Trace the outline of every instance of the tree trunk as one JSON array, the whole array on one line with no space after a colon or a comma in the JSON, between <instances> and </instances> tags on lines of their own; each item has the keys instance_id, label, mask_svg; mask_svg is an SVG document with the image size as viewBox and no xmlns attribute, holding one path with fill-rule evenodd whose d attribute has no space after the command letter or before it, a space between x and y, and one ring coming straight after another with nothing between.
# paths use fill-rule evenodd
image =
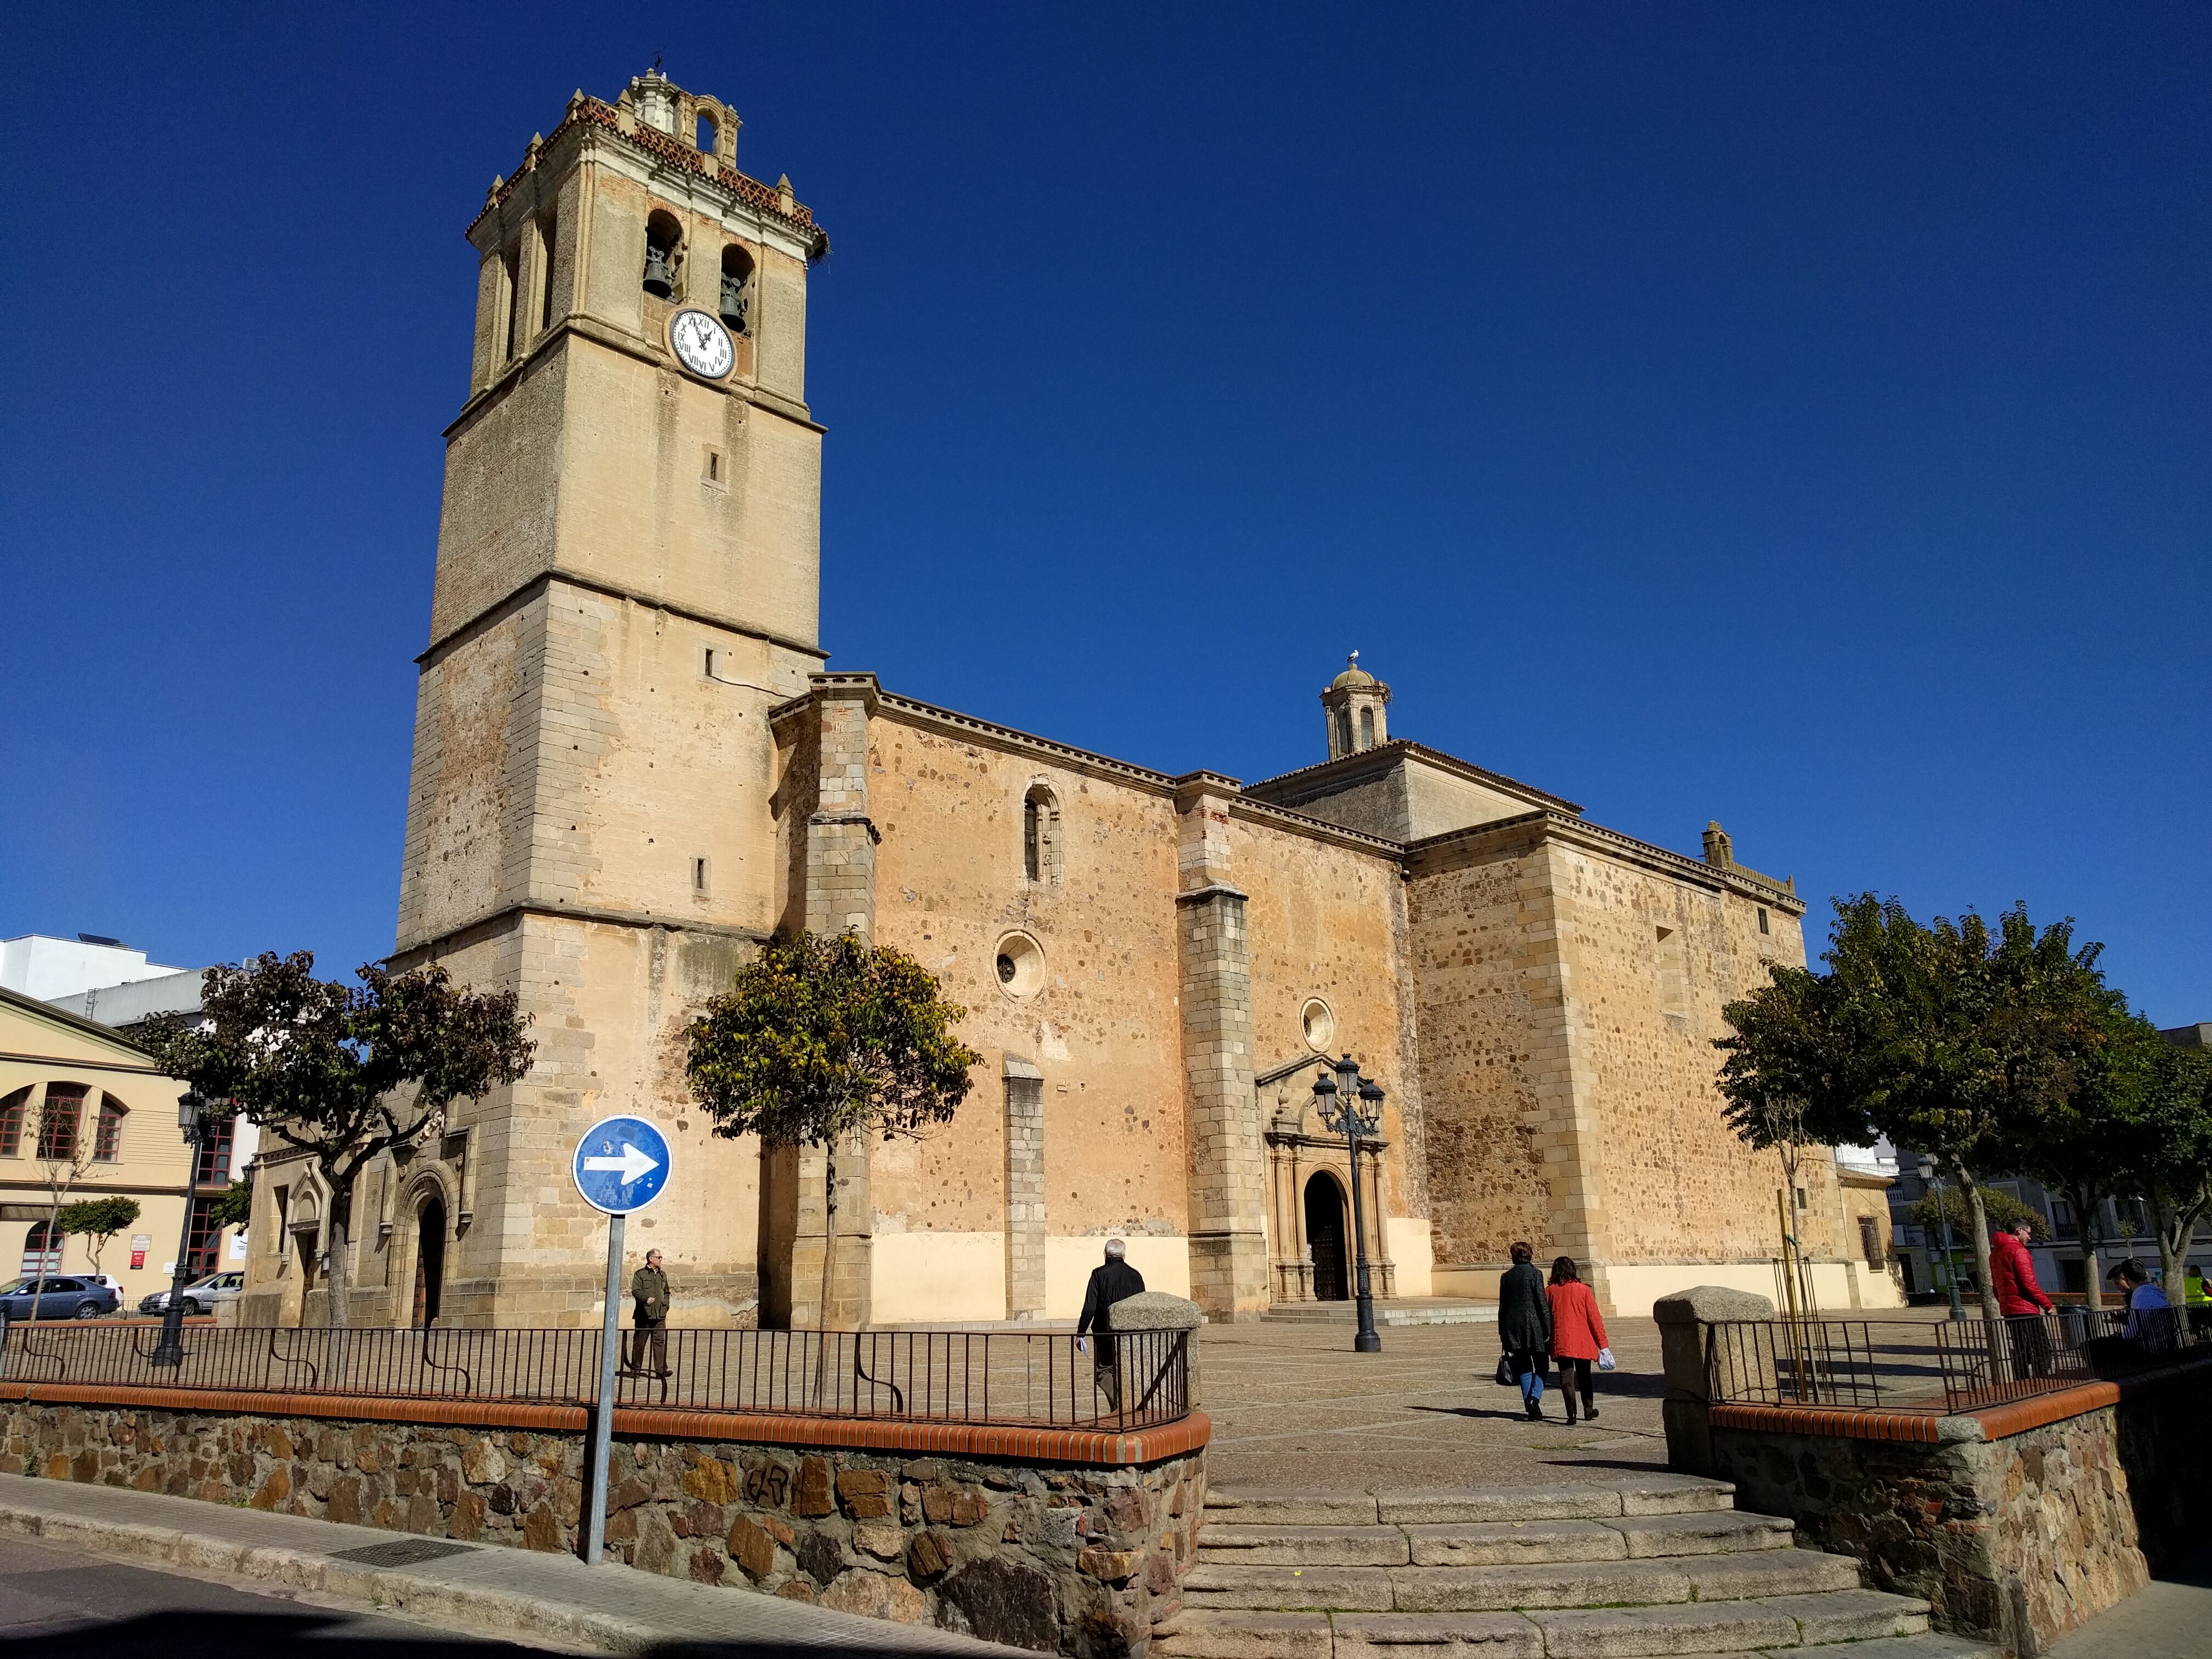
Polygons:
<instances>
[{"instance_id":1,"label":"tree trunk","mask_svg":"<svg viewBox=\"0 0 2212 1659\"><path fill-rule=\"evenodd\" d=\"M2102 1304L2097 1255L2095 1212L2102 1198L2087 1187L2069 1185L2065 1190L2069 1203L2075 1210L2077 1230L2077 1250L2084 1267L2085 1307L2091 1312L2101 1310Z\"/></svg>"},{"instance_id":2,"label":"tree trunk","mask_svg":"<svg viewBox=\"0 0 2212 1659\"><path fill-rule=\"evenodd\" d=\"M347 1275L352 1192L350 1184L343 1190L332 1189L328 1229L330 1267L325 1280L328 1310L327 1326L332 1328L342 1328L349 1325L349 1286Z\"/></svg>"},{"instance_id":3,"label":"tree trunk","mask_svg":"<svg viewBox=\"0 0 2212 1659\"><path fill-rule=\"evenodd\" d=\"M2203 1205L2203 1200L2178 1209L2168 1206L2161 1198L2153 1201L2158 1226L2158 1239L2165 1290L2169 1304L2177 1310L2185 1309L2186 1302L2185 1271L2189 1243ZM2185 1327L2186 1313L2177 1313L2176 1321Z\"/></svg>"},{"instance_id":4,"label":"tree trunk","mask_svg":"<svg viewBox=\"0 0 2212 1659\"><path fill-rule=\"evenodd\" d=\"M46 1240L40 1255L37 1277L30 1313L30 1321L36 1322L40 1316L40 1305L48 1276L46 1267L50 1255L58 1254L56 1247L58 1213L64 1188L56 1188L46 1224Z\"/></svg>"},{"instance_id":5,"label":"tree trunk","mask_svg":"<svg viewBox=\"0 0 2212 1659\"><path fill-rule=\"evenodd\" d=\"M1954 1161L1954 1166L1969 1201L1972 1241L1984 1318L1994 1322L2001 1319L1990 1274L1990 1242L1985 1207L1979 1188L1968 1171Z\"/></svg>"},{"instance_id":6,"label":"tree trunk","mask_svg":"<svg viewBox=\"0 0 2212 1659\"><path fill-rule=\"evenodd\" d=\"M834 1139L824 1139L824 1191L825 1206L823 1276L817 1306L818 1346L815 1391L815 1407L821 1410L826 1385L827 1356L830 1327L830 1299L834 1284L833 1270L836 1235L836 1158Z\"/></svg>"}]
</instances>

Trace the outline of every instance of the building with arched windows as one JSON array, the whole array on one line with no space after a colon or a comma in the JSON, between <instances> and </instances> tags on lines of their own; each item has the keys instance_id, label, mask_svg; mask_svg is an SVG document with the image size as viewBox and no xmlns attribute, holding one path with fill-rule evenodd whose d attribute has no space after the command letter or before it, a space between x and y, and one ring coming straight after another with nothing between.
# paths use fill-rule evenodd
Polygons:
<instances>
[{"instance_id":1,"label":"building with arched windows","mask_svg":"<svg viewBox=\"0 0 2212 1659\"><path fill-rule=\"evenodd\" d=\"M1795 886L1739 865L1717 825L1700 857L1597 825L1571 800L1394 734L1389 688L1356 660L1324 689L1315 764L1260 783L1209 770L1172 775L905 696L866 673L830 670L818 629L821 425L806 400L807 283L829 240L785 178L770 186L738 170L734 113L651 74L607 101L581 94L492 188L467 232L479 264L469 391L450 424L428 635L422 657L394 966L441 963L467 982L515 990L538 1047L526 1078L457 1110L440 1143L371 1170L355 1192L356 1322L436 1317L503 1324L585 1323L599 1316L604 1231L567 1176L575 1135L611 1111L646 1112L672 1137L676 1177L629 1237L666 1254L678 1323L843 1325L1071 1318L1104 1237L1120 1235L1150 1285L1193 1295L1219 1319L1345 1293L1356 1182L1386 1294L1487 1297L1516 1238L1577 1257L1607 1306L1630 1309L1694 1281L1771 1290L1777 1170L1728 1133L1712 1084L1721 1005L1804 955ZM684 1086L684 1028L761 939L791 928L858 932L915 955L967 1011L961 1033L985 1060L953 1124L926 1139L877 1145L838 1159L836 1272L825 1296L823 1163L719 1137ZM321 1201L295 1160L272 1151L260 1161L249 1318L313 1316ZM1815 1276L1833 1306L1892 1300L1887 1273L1859 1259L1832 1167L1809 1159ZM1387 1092L1358 1170L1312 1105L1317 1063L1349 1052Z\"/></svg>"},{"instance_id":2,"label":"building with arched windows","mask_svg":"<svg viewBox=\"0 0 2212 1659\"><path fill-rule=\"evenodd\" d=\"M188 1153L176 1120L182 1085L156 1071L145 1055L111 1026L0 987L0 1281L37 1274L105 1274L118 1282L127 1310L149 1293L167 1289L183 1231ZM58 1183L63 1205L105 1197L126 1197L139 1204L139 1218L108 1238L48 1231ZM185 1261L195 1277L245 1265L243 1231L215 1224L204 1203L198 1209ZM217 1198L230 1186L235 1148L229 1125L200 1149L191 1173L203 1198Z\"/></svg>"}]
</instances>

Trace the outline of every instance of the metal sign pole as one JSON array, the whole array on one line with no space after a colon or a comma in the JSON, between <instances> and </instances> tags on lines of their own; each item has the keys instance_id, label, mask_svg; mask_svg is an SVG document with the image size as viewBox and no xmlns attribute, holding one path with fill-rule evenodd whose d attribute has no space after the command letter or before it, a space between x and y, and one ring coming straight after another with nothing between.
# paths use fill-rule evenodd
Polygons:
<instances>
[{"instance_id":1,"label":"metal sign pole","mask_svg":"<svg viewBox=\"0 0 2212 1659\"><path fill-rule=\"evenodd\" d=\"M598 1565L603 1557L606 1511L608 1508L612 1412L615 1401L619 1340L619 1303L626 1215L618 1212L611 1216L599 1381L592 1441L584 1559L590 1565Z\"/></svg>"}]
</instances>

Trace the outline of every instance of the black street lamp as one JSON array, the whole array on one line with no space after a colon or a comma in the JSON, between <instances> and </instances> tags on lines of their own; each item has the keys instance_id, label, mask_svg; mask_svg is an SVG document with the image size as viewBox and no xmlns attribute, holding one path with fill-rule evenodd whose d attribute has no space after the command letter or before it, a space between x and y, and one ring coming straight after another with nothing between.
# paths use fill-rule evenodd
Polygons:
<instances>
[{"instance_id":1,"label":"black street lamp","mask_svg":"<svg viewBox=\"0 0 2212 1659\"><path fill-rule=\"evenodd\" d=\"M191 1277L188 1260L198 1176L201 1146L209 1103L196 1091L188 1090L179 1098L178 1124L188 1147L189 1160L181 1237L173 1275L173 1282L164 1310L161 1335L149 1363L154 1367L179 1369L184 1357L182 1341L183 1291Z\"/></svg>"},{"instance_id":2,"label":"black street lamp","mask_svg":"<svg viewBox=\"0 0 2212 1659\"><path fill-rule=\"evenodd\" d=\"M1943 1244L1947 1281L1949 1293L1951 1319L1954 1322L1963 1321L1964 1315L1958 1287L1955 1261L1942 1182L1936 1164L1932 1158L1924 1155L1919 1161L1918 1172L1924 1183L1933 1182Z\"/></svg>"},{"instance_id":3,"label":"black street lamp","mask_svg":"<svg viewBox=\"0 0 2212 1659\"><path fill-rule=\"evenodd\" d=\"M1356 1267L1356 1296L1358 1323L1354 1351L1364 1353L1379 1352L1382 1345L1375 1326L1369 1264L1364 1245L1364 1212L1359 1170L1360 1138L1373 1135L1380 1124L1384 1091L1361 1077L1358 1065L1347 1053L1334 1065L1335 1079L1325 1069L1312 1087L1319 1115L1330 1133L1345 1134L1349 1152Z\"/></svg>"}]
</instances>

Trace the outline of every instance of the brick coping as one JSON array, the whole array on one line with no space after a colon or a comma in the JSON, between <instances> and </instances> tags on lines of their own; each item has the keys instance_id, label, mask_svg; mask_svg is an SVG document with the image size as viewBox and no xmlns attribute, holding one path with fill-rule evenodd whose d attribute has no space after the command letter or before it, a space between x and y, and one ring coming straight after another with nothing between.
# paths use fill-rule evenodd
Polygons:
<instances>
[{"instance_id":1,"label":"brick coping","mask_svg":"<svg viewBox=\"0 0 2212 1659\"><path fill-rule=\"evenodd\" d=\"M996 1425L988 1425L617 1407L613 1431L627 1437L944 1454L1109 1468L1139 1467L1199 1450L1210 1441L1211 1419L1198 1411L1171 1424L1124 1431ZM21 1382L0 1383L0 1400L36 1404L105 1406L198 1413L393 1422L582 1433L590 1422L588 1408L574 1405Z\"/></svg>"},{"instance_id":2,"label":"brick coping","mask_svg":"<svg viewBox=\"0 0 2212 1659\"><path fill-rule=\"evenodd\" d=\"M1879 1411L1838 1407L1727 1403L1711 1407L1710 1425L1717 1429L1929 1444L1966 1441L1996 1441L2117 1405L2124 1399L2176 1382L2212 1382L2212 1355L2118 1380L2093 1382L1949 1415L1938 1409Z\"/></svg>"}]
</instances>

